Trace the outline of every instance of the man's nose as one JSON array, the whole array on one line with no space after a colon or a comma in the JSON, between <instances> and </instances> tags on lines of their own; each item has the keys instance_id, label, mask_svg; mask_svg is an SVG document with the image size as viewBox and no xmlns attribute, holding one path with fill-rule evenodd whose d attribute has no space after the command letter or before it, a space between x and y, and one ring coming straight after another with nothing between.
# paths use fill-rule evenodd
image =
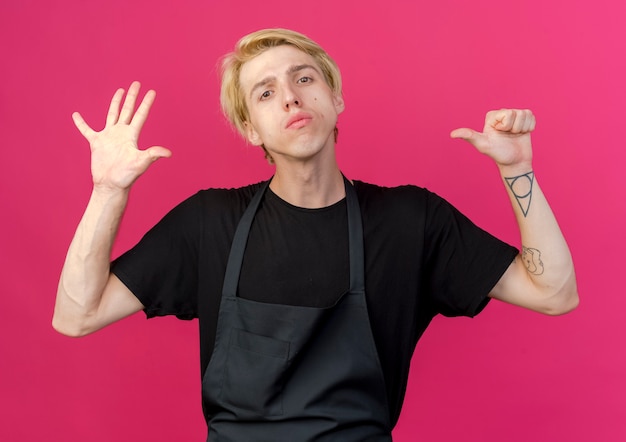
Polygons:
<instances>
[{"instance_id":1,"label":"man's nose","mask_svg":"<svg viewBox=\"0 0 626 442\"><path fill-rule=\"evenodd\" d=\"M288 110L294 107L299 107L301 104L301 100L298 96L295 90L291 88L286 88L284 92L284 106L286 110Z\"/></svg>"}]
</instances>

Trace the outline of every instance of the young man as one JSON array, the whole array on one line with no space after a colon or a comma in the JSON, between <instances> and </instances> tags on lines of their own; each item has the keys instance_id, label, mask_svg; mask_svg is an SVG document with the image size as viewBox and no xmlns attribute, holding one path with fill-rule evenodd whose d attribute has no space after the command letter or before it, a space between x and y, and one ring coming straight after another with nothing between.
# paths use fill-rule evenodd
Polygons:
<instances>
[{"instance_id":1,"label":"young man","mask_svg":"<svg viewBox=\"0 0 626 442\"><path fill-rule=\"evenodd\" d=\"M285 30L263 30L244 37L224 62L221 102L226 116L250 143L262 147L276 171L270 181L232 190L212 189L199 192L171 211L131 250L110 265L110 250L133 183L155 160L171 155L167 149L157 146L139 151L136 141L156 94L150 90L135 111L140 84L132 83L122 106L123 90L116 91L102 132L94 132L77 113L73 120L92 148L93 193L68 252L59 285L53 325L61 333L81 337L144 308L148 317L171 314L183 318L200 318L203 406L211 441L270 440L388 441L401 409L413 347L435 314L472 316L481 311L490 297L548 314L561 314L574 309L578 301L573 265L567 245L532 171L530 133L536 124L531 112L523 109L488 112L482 134L466 128L453 131L451 137L465 139L496 162L509 193L522 236L523 254L479 229L441 198L416 186L385 188L343 178L335 159L338 115L344 110L339 69L318 45L301 34Z\"/></svg>"}]
</instances>

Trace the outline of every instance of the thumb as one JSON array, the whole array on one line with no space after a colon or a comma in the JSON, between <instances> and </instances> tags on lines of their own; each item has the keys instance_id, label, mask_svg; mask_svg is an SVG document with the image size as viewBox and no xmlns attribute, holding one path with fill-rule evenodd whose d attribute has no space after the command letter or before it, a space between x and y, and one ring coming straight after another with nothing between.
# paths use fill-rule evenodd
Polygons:
<instances>
[{"instance_id":1,"label":"thumb","mask_svg":"<svg viewBox=\"0 0 626 442\"><path fill-rule=\"evenodd\" d=\"M454 130L450 132L450 137L454 139L463 139L467 141L471 142L471 140L475 138L478 134L477 132L471 129L467 128L459 128Z\"/></svg>"},{"instance_id":2,"label":"thumb","mask_svg":"<svg viewBox=\"0 0 626 442\"><path fill-rule=\"evenodd\" d=\"M481 133L468 128L459 128L454 130L450 133L450 137L454 139L462 139L472 144L473 146L478 147L483 144L484 144L484 140L485 136Z\"/></svg>"},{"instance_id":3,"label":"thumb","mask_svg":"<svg viewBox=\"0 0 626 442\"><path fill-rule=\"evenodd\" d=\"M164 147L160 146L152 146L144 151L148 154L152 161L156 161L160 158L168 158L172 156L172 152L168 149Z\"/></svg>"}]
</instances>

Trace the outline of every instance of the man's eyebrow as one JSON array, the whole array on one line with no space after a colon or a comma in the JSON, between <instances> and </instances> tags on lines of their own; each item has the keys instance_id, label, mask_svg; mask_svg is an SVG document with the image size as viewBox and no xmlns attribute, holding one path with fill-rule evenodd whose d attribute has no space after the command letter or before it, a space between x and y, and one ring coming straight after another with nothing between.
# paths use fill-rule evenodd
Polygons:
<instances>
[{"instance_id":1,"label":"man's eyebrow","mask_svg":"<svg viewBox=\"0 0 626 442\"><path fill-rule=\"evenodd\" d=\"M250 92L250 98L251 100L256 90L263 87L267 84L275 80L275 76L269 76L256 83L255 83Z\"/></svg>"},{"instance_id":2,"label":"man's eyebrow","mask_svg":"<svg viewBox=\"0 0 626 442\"><path fill-rule=\"evenodd\" d=\"M290 67L287 71L288 75L307 69L312 69L321 75L320 71L314 65L306 64L302 64L300 65L294 65ZM259 81L260 82L255 83L251 90L250 95L251 100L254 94L257 89L262 87L275 80L277 78L274 76L268 76Z\"/></svg>"},{"instance_id":3,"label":"man's eyebrow","mask_svg":"<svg viewBox=\"0 0 626 442\"><path fill-rule=\"evenodd\" d=\"M299 65L295 65L290 67L287 72L288 74L292 74L309 68L314 70L319 73L319 71L315 66L308 64L303 64Z\"/></svg>"}]
</instances>

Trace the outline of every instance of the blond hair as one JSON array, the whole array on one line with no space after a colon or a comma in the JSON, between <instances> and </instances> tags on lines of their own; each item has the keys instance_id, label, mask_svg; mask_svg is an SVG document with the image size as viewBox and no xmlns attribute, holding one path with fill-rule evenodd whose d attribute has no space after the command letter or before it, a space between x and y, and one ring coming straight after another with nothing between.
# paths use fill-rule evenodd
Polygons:
<instances>
[{"instance_id":1,"label":"blond hair","mask_svg":"<svg viewBox=\"0 0 626 442\"><path fill-rule=\"evenodd\" d=\"M297 32L285 29L264 29L252 33L245 36L238 41L233 52L226 55L222 61L222 77L220 98L222 110L226 117L242 136L246 138L245 122L249 121L249 112L245 101L245 97L240 84L240 74L243 65L268 49L283 45L290 45L311 56L316 62L321 70L325 80L334 94L341 96L342 90L341 75L338 67L334 60L316 43L304 35Z\"/></svg>"}]
</instances>

